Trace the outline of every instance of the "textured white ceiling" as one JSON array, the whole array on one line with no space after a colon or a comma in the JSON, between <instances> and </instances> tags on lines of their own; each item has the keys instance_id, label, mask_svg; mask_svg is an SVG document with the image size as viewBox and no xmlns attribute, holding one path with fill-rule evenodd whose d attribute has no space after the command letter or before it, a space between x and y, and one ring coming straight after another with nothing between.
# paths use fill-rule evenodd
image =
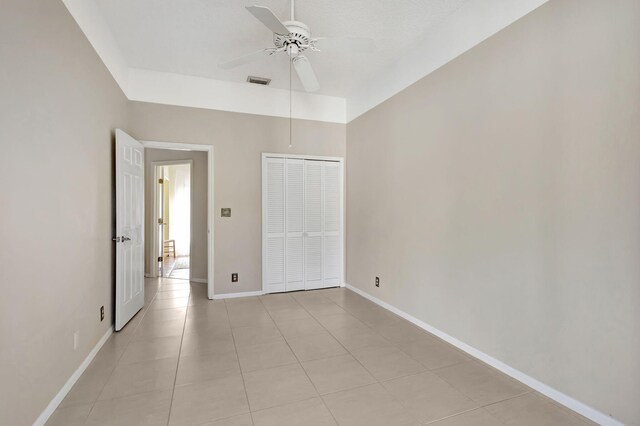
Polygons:
<instances>
[{"instance_id":1,"label":"textured white ceiling","mask_svg":"<svg viewBox=\"0 0 640 426\"><path fill-rule=\"evenodd\" d=\"M275 56L231 70L221 70L217 63L272 45L272 34L243 7L254 3L230 0L86 0L96 2L129 67L203 77L234 82L244 82L249 74L272 78L272 87L288 88L288 62L285 55ZM347 97L359 83L391 63L394 59L407 54L439 24L469 0L296 0L296 19L310 26L313 36L342 36L369 37L374 39L377 47L375 53L361 53L345 54L318 52L307 52L321 83L320 94ZM267 6L282 20L289 19L289 0L256 0L255 4ZM294 75L294 90L303 90Z\"/></svg>"}]
</instances>

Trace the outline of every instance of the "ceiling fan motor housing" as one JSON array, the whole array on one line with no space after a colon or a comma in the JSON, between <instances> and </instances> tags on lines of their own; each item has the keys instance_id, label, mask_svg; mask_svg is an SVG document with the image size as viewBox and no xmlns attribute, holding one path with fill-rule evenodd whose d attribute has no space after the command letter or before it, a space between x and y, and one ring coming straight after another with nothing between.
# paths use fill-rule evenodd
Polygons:
<instances>
[{"instance_id":1,"label":"ceiling fan motor housing","mask_svg":"<svg viewBox=\"0 0 640 426\"><path fill-rule=\"evenodd\" d=\"M274 33L274 43L277 48L283 48L287 49L288 46L292 44L296 44L298 48L298 54L308 48L310 44L310 31L308 26L298 21L286 21L282 22L291 33L287 35L283 35Z\"/></svg>"}]
</instances>

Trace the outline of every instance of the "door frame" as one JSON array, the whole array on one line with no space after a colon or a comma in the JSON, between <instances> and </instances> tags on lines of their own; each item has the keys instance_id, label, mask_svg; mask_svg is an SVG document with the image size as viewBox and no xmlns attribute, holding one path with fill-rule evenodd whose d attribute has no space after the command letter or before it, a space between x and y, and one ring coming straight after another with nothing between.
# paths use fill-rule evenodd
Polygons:
<instances>
[{"instance_id":1,"label":"door frame","mask_svg":"<svg viewBox=\"0 0 640 426\"><path fill-rule=\"evenodd\" d=\"M212 145L192 144L169 142L151 141L140 141L145 148L187 151L202 151L207 152L207 193L208 197L207 208L207 230L208 234L207 239L208 256L207 257L207 276L206 280L207 288L207 295L208 299L213 300L214 296L214 226L215 219L214 200L214 148ZM191 172L193 177L193 166ZM180 160L184 163L187 160ZM154 210L158 207L154 205ZM193 185L191 189L193 192Z\"/></svg>"},{"instance_id":2,"label":"door frame","mask_svg":"<svg viewBox=\"0 0 640 426\"><path fill-rule=\"evenodd\" d=\"M345 249L346 245L346 233L344 232L346 219L345 196L346 181L345 166L345 157L324 156L300 154L268 153L261 153L262 201L261 217L262 229L262 283L261 288L263 294L267 294L265 284L267 280L266 273L267 269L266 264L266 216L266 199L267 191L266 158L295 159L338 162L340 166L341 185L340 186L340 218L341 250L342 260L340 286L345 288L346 282L346 253Z\"/></svg>"},{"instance_id":3,"label":"door frame","mask_svg":"<svg viewBox=\"0 0 640 426\"><path fill-rule=\"evenodd\" d=\"M155 260L160 250L158 246L158 220L160 216L157 203L158 201L158 167L177 165L190 165L190 244L189 251L190 255L189 264L189 280L191 281L192 277L191 264L191 254L193 250L193 235L192 231L193 227L193 160L163 160L150 162L154 169L153 172L154 185L153 200L154 205L153 210L153 224L155 225L153 229L153 249L149 257L150 265L156 265L149 271L154 278L159 276L159 266L157 261Z\"/></svg>"}]
</instances>

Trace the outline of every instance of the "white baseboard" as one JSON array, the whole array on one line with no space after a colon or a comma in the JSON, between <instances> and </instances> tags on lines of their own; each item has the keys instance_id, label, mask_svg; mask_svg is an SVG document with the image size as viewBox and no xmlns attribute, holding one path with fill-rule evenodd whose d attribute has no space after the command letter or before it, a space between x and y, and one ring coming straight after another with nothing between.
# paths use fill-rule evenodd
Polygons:
<instances>
[{"instance_id":1,"label":"white baseboard","mask_svg":"<svg viewBox=\"0 0 640 426\"><path fill-rule=\"evenodd\" d=\"M367 299L403 318L421 328L460 349L475 358L497 369L518 381L519 381L564 406L601 425L606 426L624 426L624 424L601 412L545 384L467 344L416 318L405 312L369 294L364 291L349 284L345 284L347 288Z\"/></svg>"},{"instance_id":2,"label":"white baseboard","mask_svg":"<svg viewBox=\"0 0 640 426\"><path fill-rule=\"evenodd\" d=\"M101 338L76 370L67 381L41 414L40 415L33 424L33 426L40 426L44 425L71 389L76 382L87 368L98 352L114 331L112 326Z\"/></svg>"},{"instance_id":3,"label":"white baseboard","mask_svg":"<svg viewBox=\"0 0 640 426\"><path fill-rule=\"evenodd\" d=\"M207 284L208 282L209 281L205 278L190 278L190 281L194 282Z\"/></svg>"},{"instance_id":4,"label":"white baseboard","mask_svg":"<svg viewBox=\"0 0 640 426\"><path fill-rule=\"evenodd\" d=\"M263 291L252 291L248 292L231 293L217 294L213 295L213 299L217 300L219 299L236 298L245 297L258 296L263 295Z\"/></svg>"},{"instance_id":5,"label":"white baseboard","mask_svg":"<svg viewBox=\"0 0 640 426\"><path fill-rule=\"evenodd\" d=\"M156 278L152 275L154 274L146 273L145 271L144 277L147 278Z\"/></svg>"}]
</instances>

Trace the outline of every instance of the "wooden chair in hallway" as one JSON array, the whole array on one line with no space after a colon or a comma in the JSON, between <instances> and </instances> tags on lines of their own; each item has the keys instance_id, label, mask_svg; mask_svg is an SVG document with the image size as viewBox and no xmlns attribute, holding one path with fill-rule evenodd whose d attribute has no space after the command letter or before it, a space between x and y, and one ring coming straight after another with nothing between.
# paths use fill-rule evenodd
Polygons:
<instances>
[{"instance_id":1,"label":"wooden chair in hallway","mask_svg":"<svg viewBox=\"0 0 640 426\"><path fill-rule=\"evenodd\" d=\"M169 240L164 240L163 251L165 257L169 257L172 253L175 260L176 256L175 245L175 240L171 239Z\"/></svg>"}]
</instances>

